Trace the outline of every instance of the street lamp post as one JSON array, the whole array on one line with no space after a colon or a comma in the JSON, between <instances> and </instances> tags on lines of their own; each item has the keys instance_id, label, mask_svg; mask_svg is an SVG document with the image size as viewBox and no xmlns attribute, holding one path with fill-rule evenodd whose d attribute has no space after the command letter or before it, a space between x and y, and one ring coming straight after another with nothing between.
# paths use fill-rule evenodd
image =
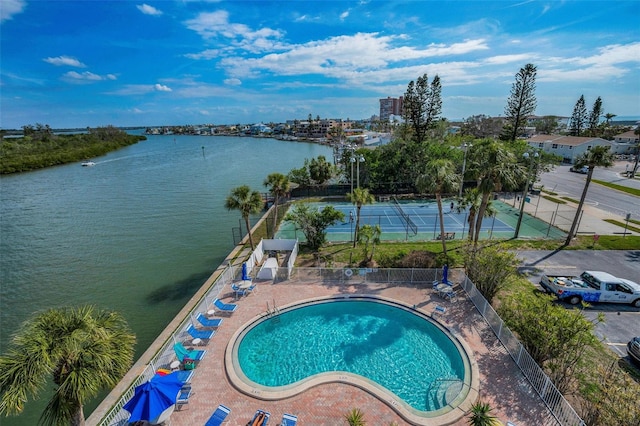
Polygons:
<instances>
[{"instance_id":1,"label":"street lamp post","mask_svg":"<svg viewBox=\"0 0 640 426\"><path fill-rule=\"evenodd\" d=\"M351 177L350 181L351 187L351 193L353 193L353 165L356 161L355 157L351 156L350 160L351 166Z\"/></svg>"},{"instance_id":2,"label":"street lamp post","mask_svg":"<svg viewBox=\"0 0 640 426\"><path fill-rule=\"evenodd\" d=\"M359 174L360 176L359 167L360 163L366 162L365 161L365 159L363 155L360 155L360 156L357 163L357 188L359 188Z\"/></svg>"},{"instance_id":3,"label":"street lamp post","mask_svg":"<svg viewBox=\"0 0 640 426\"><path fill-rule=\"evenodd\" d=\"M530 181L531 174L535 160L539 156L537 152L533 154L533 159L530 161L527 173L525 186L523 190L520 208L520 210L516 227L515 232L514 238L518 238L521 224L522 221L526 195L528 193L528 189ZM529 152L524 152L523 157L528 161L530 156Z\"/></svg>"},{"instance_id":4,"label":"street lamp post","mask_svg":"<svg viewBox=\"0 0 640 426\"><path fill-rule=\"evenodd\" d=\"M464 152L461 179L459 191L459 198L463 197L462 196L464 181L464 177L466 165L466 157L468 148L470 148L474 145L465 143L462 146Z\"/></svg>"}]
</instances>

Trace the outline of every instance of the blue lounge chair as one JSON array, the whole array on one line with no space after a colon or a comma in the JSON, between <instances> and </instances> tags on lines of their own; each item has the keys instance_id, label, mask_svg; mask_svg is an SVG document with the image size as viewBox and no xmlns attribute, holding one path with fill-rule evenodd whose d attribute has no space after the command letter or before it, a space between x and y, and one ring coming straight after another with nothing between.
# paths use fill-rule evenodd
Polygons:
<instances>
[{"instance_id":1,"label":"blue lounge chair","mask_svg":"<svg viewBox=\"0 0 640 426\"><path fill-rule=\"evenodd\" d=\"M179 370L174 373L177 374L179 380L185 385L189 385L193 376L195 372L195 370Z\"/></svg>"},{"instance_id":2,"label":"blue lounge chair","mask_svg":"<svg viewBox=\"0 0 640 426\"><path fill-rule=\"evenodd\" d=\"M234 283L231 286L231 287L235 294L236 300L239 296L243 296L247 294L247 290L245 289L240 288L239 286Z\"/></svg>"},{"instance_id":3,"label":"blue lounge chair","mask_svg":"<svg viewBox=\"0 0 640 426\"><path fill-rule=\"evenodd\" d=\"M210 328L216 328L220 326L222 324L223 320L222 318L217 318L211 319L207 318L204 314L200 313L198 313L196 317L196 321L198 321L203 327Z\"/></svg>"},{"instance_id":4,"label":"blue lounge chair","mask_svg":"<svg viewBox=\"0 0 640 426\"><path fill-rule=\"evenodd\" d=\"M203 358L207 351L205 350L187 350L181 342L177 342L179 343L174 344L174 350L179 361L183 363L185 359L189 359L195 361L199 361Z\"/></svg>"},{"instance_id":5,"label":"blue lounge chair","mask_svg":"<svg viewBox=\"0 0 640 426\"><path fill-rule=\"evenodd\" d=\"M192 390L191 386L186 386L181 389L181 390L176 399L176 409L179 410L185 405L187 405L192 392Z\"/></svg>"},{"instance_id":6,"label":"blue lounge chair","mask_svg":"<svg viewBox=\"0 0 640 426\"><path fill-rule=\"evenodd\" d=\"M195 339L209 340L210 339L215 335L215 331L213 330L205 330L197 329L193 324L189 324L187 328L187 332Z\"/></svg>"},{"instance_id":7,"label":"blue lounge chair","mask_svg":"<svg viewBox=\"0 0 640 426\"><path fill-rule=\"evenodd\" d=\"M231 413L231 409L223 405L219 405L212 415L206 423L205 426L218 426L222 424L226 419L226 417Z\"/></svg>"},{"instance_id":8,"label":"blue lounge chair","mask_svg":"<svg viewBox=\"0 0 640 426\"><path fill-rule=\"evenodd\" d=\"M298 418L294 415L285 413L283 416L280 426L295 426L297 423Z\"/></svg>"},{"instance_id":9,"label":"blue lounge chair","mask_svg":"<svg viewBox=\"0 0 640 426\"><path fill-rule=\"evenodd\" d=\"M235 311L236 310L238 305L236 304L228 304L223 302L216 298L213 302L214 309L223 312L231 313Z\"/></svg>"},{"instance_id":10,"label":"blue lounge chair","mask_svg":"<svg viewBox=\"0 0 640 426\"><path fill-rule=\"evenodd\" d=\"M270 413L263 410L257 410L254 416L250 422L249 422L248 426L266 426L268 423L270 417Z\"/></svg>"}]
</instances>

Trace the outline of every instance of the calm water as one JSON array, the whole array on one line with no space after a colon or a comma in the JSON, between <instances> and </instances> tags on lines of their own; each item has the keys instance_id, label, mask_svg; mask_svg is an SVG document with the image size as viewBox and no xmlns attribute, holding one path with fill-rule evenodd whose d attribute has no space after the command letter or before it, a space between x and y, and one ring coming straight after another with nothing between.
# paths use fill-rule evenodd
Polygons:
<instances>
[{"instance_id":1,"label":"calm water","mask_svg":"<svg viewBox=\"0 0 640 426\"><path fill-rule=\"evenodd\" d=\"M433 411L443 407L442 393L448 383L457 383L464 380L464 368L461 356L453 342L432 323L412 313L396 307L369 301L336 301L298 308L279 315L279 321L267 320L260 323L246 334L238 348L238 359L243 372L253 382L266 386L284 386L323 372L341 371L354 373L369 378L396 394L415 409L423 411Z\"/></svg>"},{"instance_id":2,"label":"calm water","mask_svg":"<svg viewBox=\"0 0 640 426\"><path fill-rule=\"evenodd\" d=\"M303 165L304 159L323 155L331 162L331 148L322 145L250 138L181 136L149 136L148 140L95 159L95 167L82 167L78 163L32 172L6 176L0 179L0 352L5 353L12 332L36 311L71 305L94 304L101 308L120 311L125 317L138 338L136 353L140 355L233 248L232 227L238 227L240 213L224 209L224 201L231 188L246 184L256 191L264 192L263 180L270 172L286 173ZM27 404L24 416L0 419L2 426L35 424L45 404L42 397L41 402ZM95 401L84 408L87 415L98 405Z\"/></svg>"}]
</instances>

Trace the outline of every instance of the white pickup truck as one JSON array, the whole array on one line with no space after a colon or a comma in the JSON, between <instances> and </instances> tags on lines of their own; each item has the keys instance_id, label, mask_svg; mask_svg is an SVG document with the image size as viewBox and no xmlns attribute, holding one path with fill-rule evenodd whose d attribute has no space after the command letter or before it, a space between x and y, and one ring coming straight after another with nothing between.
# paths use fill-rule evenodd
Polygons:
<instances>
[{"instance_id":1,"label":"white pickup truck","mask_svg":"<svg viewBox=\"0 0 640 426\"><path fill-rule=\"evenodd\" d=\"M608 273L599 271L586 271L577 277L554 276L542 275L540 284L547 293L553 293L560 299L574 305L582 301L590 303L594 302L627 303L635 307L640 308L640 285L632 281L616 277Z\"/></svg>"}]
</instances>

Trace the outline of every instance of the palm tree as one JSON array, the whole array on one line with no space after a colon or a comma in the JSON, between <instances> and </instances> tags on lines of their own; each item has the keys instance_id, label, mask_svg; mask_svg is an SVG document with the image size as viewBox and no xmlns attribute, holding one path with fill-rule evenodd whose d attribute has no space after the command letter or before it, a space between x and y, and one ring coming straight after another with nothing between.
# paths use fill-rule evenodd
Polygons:
<instances>
[{"instance_id":1,"label":"palm tree","mask_svg":"<svg viewBox=\"0 0 640 426\"><path fill-rule=\"evenodd\" d=\"M574 167L579 168L587 166L588 170L584 188L577 208L576 213L566 240L564 245L569 245L576 231L577 224L583 207L595 167L611 167L613 164L613 155L610 151L610 146L596 146L581 155L576 159Z\"/></svg>"},{"instance_id":2,"label":"palm tree","mask_svg":"<svg viewBox=\"0 0 640 426\"><path fill-rule=\"evenodd\" d=\"M349 426L365 426L366 422L364 419L364 414L359 408L355 408L344 415L346 421Z\"/></svg>"},{"instance_id":3,"label":"palm tree","mask_svg":"<svg viewBox=\"0 0 640 426\"><path fill-rule=\"evenodd\" d=\"M0 414L9 415L21 413L28 396L36 397L38 393L51 380L55 386L54 393L41 417L41 423L49 425L85 425L83 405L104 389L115 386L133 363L135 336L131 333L123 317L118 312L98 311L91 306L77 308L50 309L37 315L24 323L14 337L8 352L0 357Z\"/></svg>"},{"instance_id":4,"label":"palm tree","mask_svg":"<svg viewBox=\"0 0 640 426\"><path fill-rule=\"evenodd\" d=\"M483 219L485 217L491 194L495 191L499 191L505 186L515 188L517 181L518 171L515 156L504 147L501 143L491 140L480 141L473 152L472 168L477 177L479 191L482 193L482 198L481 203L476 215L474 244L477 244L479 237Z\"/></svg>"},{"instance_id":5,"label":"palm tree","mask_svg":"<svg viewBox=\"0 0 640 426\"><path fill-rule=\"evenodd\" d=\"M230 195L226 198L225 207L229 210L239 210L244 220L246 225L252 251L255 247L253 242L250 221L250 215L259 213L263 205L263 201L261 195L258 191L251 191L250 187L246 185L242 185L231 190Z\"/></svg>"},{"instance_id":6,"label":"palm tree","mask_svg":"<svg viewBox=\"0 0 640 426\"><path fill-rule=\"evenodd\" d=\"M372 204L375 200L374 196L369 193L368 189L359 188L355 188L352 193L347 193L346 197L348 201L352 202L356 207L356 222L354 239L353 243L353 247L356 247L356 243L358 239L359 226L361 209L364 204Z\"/></svg>"},{"instance_id":7,"label":"palm tree","mask_svg":"<svg viewBox=\"0 0 640 426\"><path fill-rule=\"evenodd\" d=\"M436 159L427 163L423 174L419 175L416 181L416 186L419 192L423 193L427 192L431 193L435 193L439 212L440 232L444 256L447 256L446 243L446 237L444 225L444 220L442 204L442 193L457 192L459 184L459 176L456 172L453 162L447 159Z\"/></svg>"},{"instance_id":8,"label":"palm tree","mask_svg":"<svg viewBox=\"0 0 640 426\"><path fill-rule=\"evenodd\" d=\"M365 245L363 249L364 258L364 262L368 264L368 263L372 262L376 245L380 243L380 239L381 231L380 225L377 224L373 226L367 224L363 226L358 235L359 240L364 240ZM371 244L371 252L369 255L369 244Z\"/></svg>"},{"instance_id":9,"label":"palm tree","mask_svg":"<svg viewBox=\"0 0 640 426\"><path fill-rule=\"evenodd\" d=\"M468 420L468 424L472 426L490 426L501 425L497 418L491 415L492 409L488 403L478 402L473 404L471 408L471 416Z\"/></svg>"},{"instance_id":10,"label":"palm tree","mask_svg":"<svg viewBox=\"0 0 640 426\"><path fill-rule=\"evenodd\" d=\"M274 209L273 232L273 236L275 236L278 215L278 211L279 199L289 193L290 189L290 182L288 178L284 175L280 173L270 173L267 177L263 182L264 186L268 187L270 192L274 197Z\"/></svg>"},{"instance_id":11,"label":"palm tree","mask_svg":"<svg viewBox=\"0 0 640 426\"><path fill-rule=\"evenodd\" d=\"M456 208L456 212L460 213L468 210L467 222L469 227L468 237L469 241L474 241L474 233L473 231L477 213L480 208L482 200L482 194L478 188L470 188L464 191L462 198L458 199ZM492 217L496 212L492 205L491 200L489 200L484 212L484 217Z\"/></svg>"}]
</instances>

